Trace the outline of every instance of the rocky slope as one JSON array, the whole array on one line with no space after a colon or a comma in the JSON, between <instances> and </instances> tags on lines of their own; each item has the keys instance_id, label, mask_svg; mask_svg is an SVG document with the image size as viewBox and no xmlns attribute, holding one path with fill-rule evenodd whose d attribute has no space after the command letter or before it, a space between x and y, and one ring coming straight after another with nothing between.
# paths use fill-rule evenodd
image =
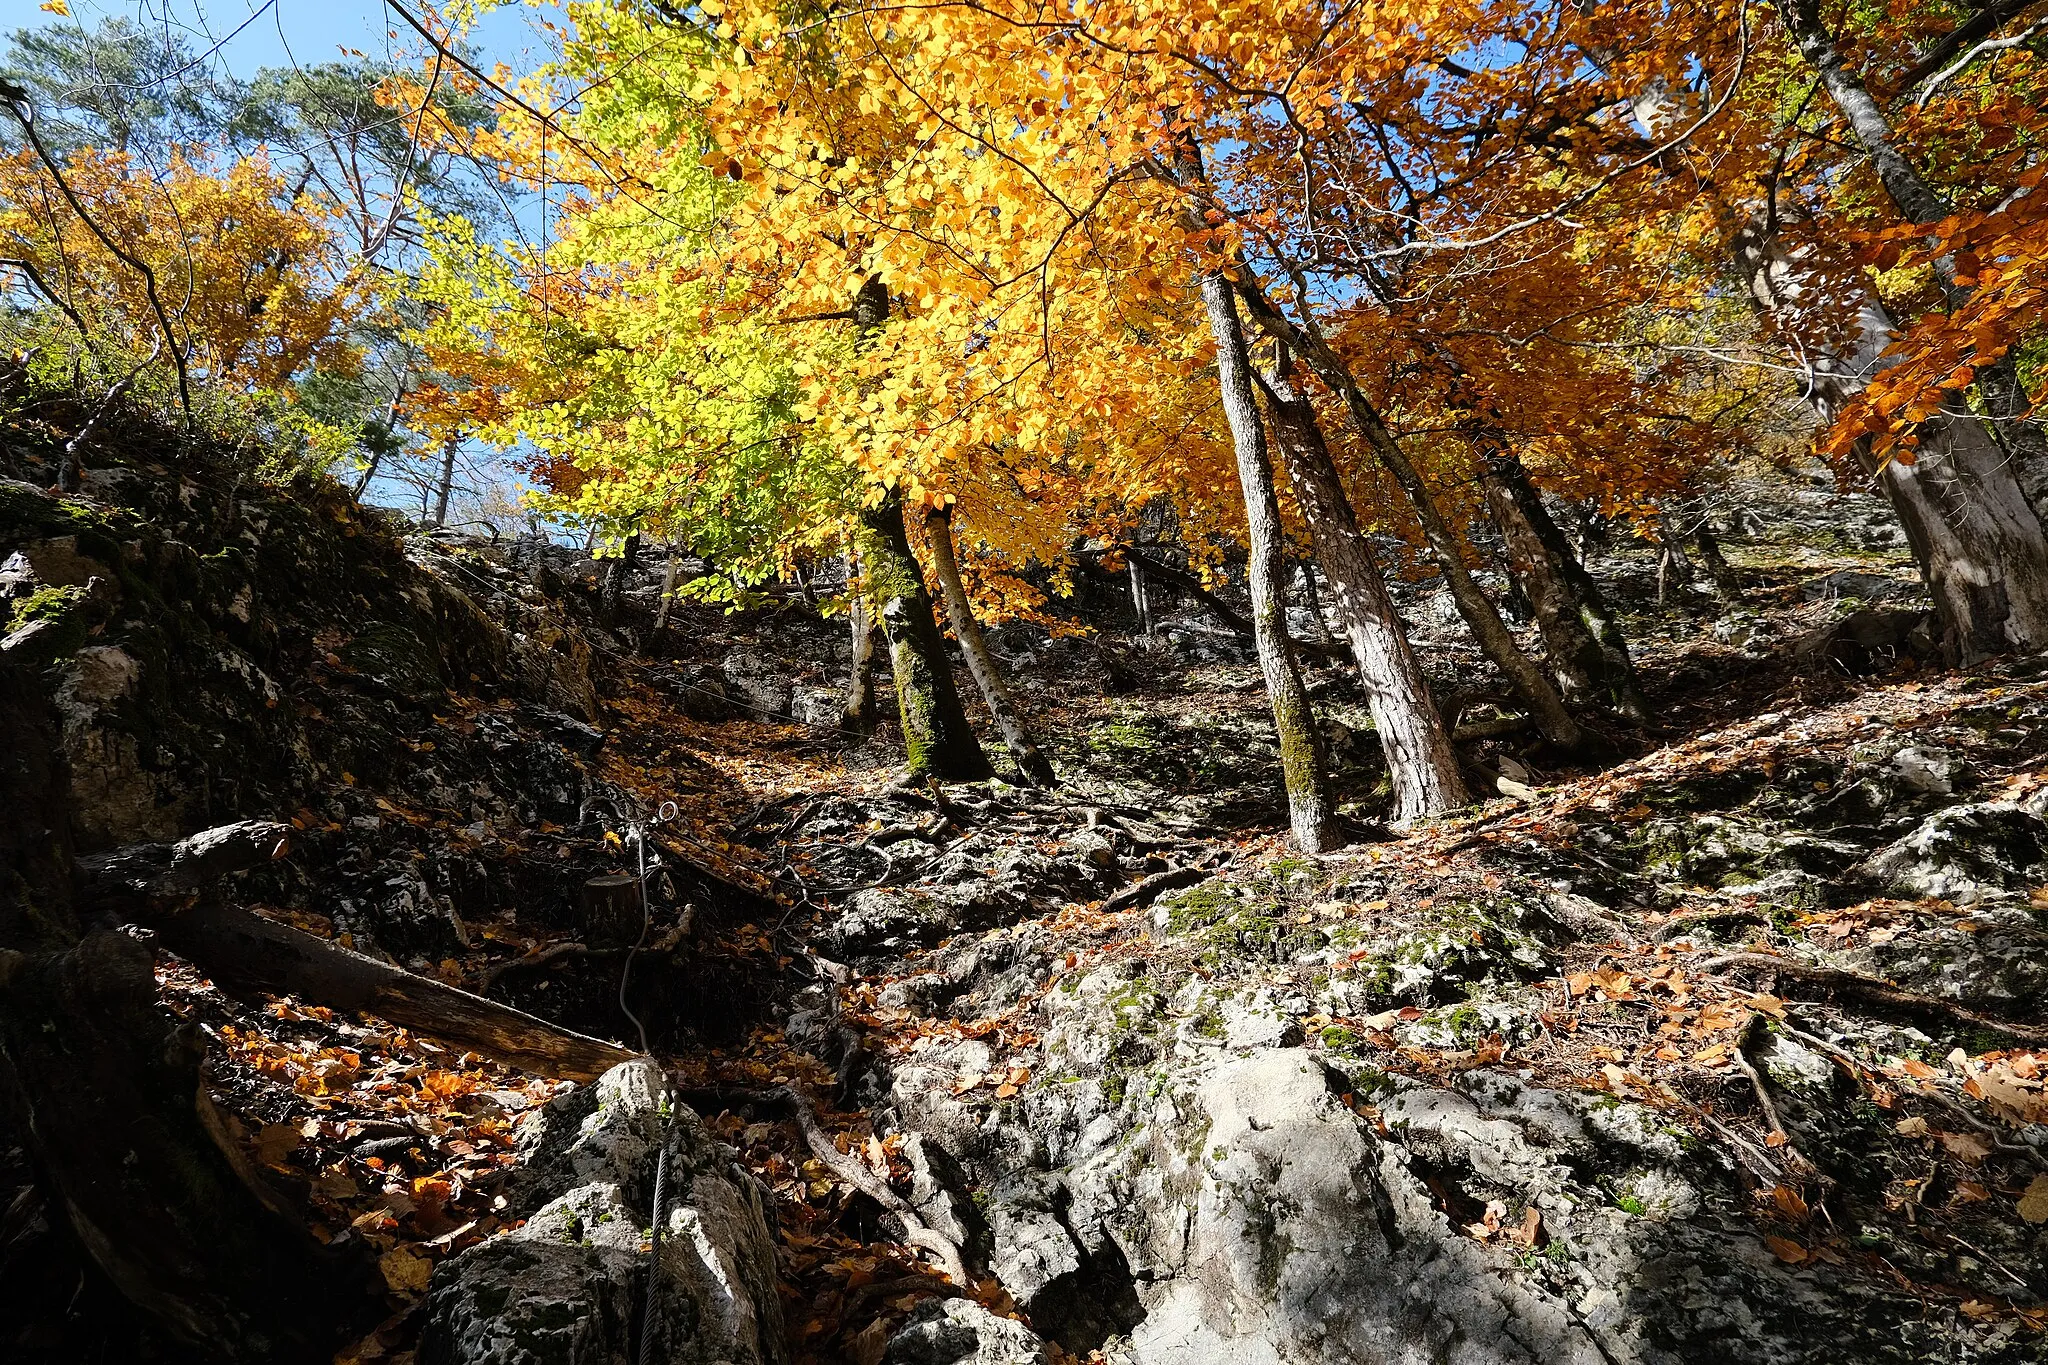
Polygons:
<instances>
[{"instance_id":1,"label":"rocky slope","mask_svg":"<svg viewBox=\"0 0 2048 1365\"><path fill-rule=\"evenodd\" d=\"M164 1003L210 1036L208 1085L242 1154L339 1253L374 1263L385 1291L347 1358L491 1363L655 1359L920 1365L1104 1362L2039 1360L2048 1277L2048 1093L2043 1093L2048 691L2033 660L1966 677L1924 673L1914 661L1914 593L1882 536L1819 491L1773 484L1730 539L1753 584L1744 606L1652 609L1654 566L1637 546L1608 546L1594 566L1630 602L1666 734L1614 733L1617 766L1576 771L1500 727L1468 748L1476 773L1522 793L1396 839L1372 826L1381 774L1352 684L1338 671L1315 680L1361 841L1325 859L1287 856L1255 668L1193 603L1138 640L1107 586L1078 603L1086 640L1006 626L994 640L1034 701L1065 786L891 789L887 737L852 748L825 727L846 645L799 602L729 618L682 608L658 631L659 558L623 576L555 547L409 538L321 486L276 490L135 458L58 497L34 442L10 450L0 497L7 666L36 679L73 779L65 829L79 865L239 819L291 820L294 852L222 884L226 901L580 1030L656 1051L589 1084L556 1083L309 1000L224 992L161 953ZM21 1359L196 1353L119 1311L17 1149L0 1277L53 1303L15 1334ZM1433 596L1403 588L1444 693L1483 721L1487 693ZM647 910L591 894L592 879L642 878Z\"/></svg>"}]
</instances>

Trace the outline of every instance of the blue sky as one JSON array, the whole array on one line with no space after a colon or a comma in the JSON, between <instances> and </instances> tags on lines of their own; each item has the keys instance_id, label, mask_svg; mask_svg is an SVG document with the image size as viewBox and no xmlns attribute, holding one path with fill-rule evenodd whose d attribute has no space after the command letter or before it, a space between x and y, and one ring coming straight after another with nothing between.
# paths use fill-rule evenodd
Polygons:
<instances>
[{"instance_id":1,"label":"blue sky","mask_svg":"<svg viewBox=\"0 0 2048 1365\"><path fill-rule=\"evenodd\" d=\"M0 5L7 27L37 27L78 22L90 28L106 17L125 16L149 31L168 27L179 33L194 51L203 52L218 45L223 69L245 77L263 67L331 61L348 49L378 57L418 51L417 38L378 0L70 0L71 19L38 9L35 0L6 0ZM514 2L485 15L471 39L489 61L504 61L516 67L534 65L547 57L546 35L535 28L536 20L556 13L552 5L541 9ZM409 10L419 14L418 0L407 0Z\"/></svg>"},{"instance_id":2,"label":"blue sky","mask_svg":"<svg viewBox=\"0 0 2048 1365\"><path fill-rule=\"evenodd\" d=\"M423 53L423 42L380 0L68 0L70 17L38 9L38 0L0 0L0 33L75 23L91 30L106 18L125 17L147 32L172 31L193 54L209 54L214 70L245 78L262 69L324 63L356 55L405 61ZM561 16L556 5L531 6L515 1L484 15L467 38L485 68L502 61L516 70L528 70L552 58L555 43L539 22ZM491 450L466 442L458 485L473 493L490 483L520 485L512 465ZM365 499L418 513L420 494L403 479L384 476L372 483ZM416 17L426 8L419 0L401 0ZM513 208L524 219L533 206L522 202Z\"/></svg>"}]
</instances>

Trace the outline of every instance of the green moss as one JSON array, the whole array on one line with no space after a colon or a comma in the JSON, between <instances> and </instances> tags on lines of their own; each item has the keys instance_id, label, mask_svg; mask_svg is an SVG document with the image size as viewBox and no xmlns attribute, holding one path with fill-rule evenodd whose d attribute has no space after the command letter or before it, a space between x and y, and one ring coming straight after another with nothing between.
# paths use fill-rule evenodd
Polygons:
<instances>
[{"instance_id":1,"label":"green moss","mask_svg":"<svg viewBox=\"0 0 2048 1365\"><path fill-rule=\"evenodd\" d=\"M36 621L60 621L76 607L86 601L87 589L77 586L46 586L37 589L15 603L6 634L10 634Z\"/></svg>"}]
</instances>

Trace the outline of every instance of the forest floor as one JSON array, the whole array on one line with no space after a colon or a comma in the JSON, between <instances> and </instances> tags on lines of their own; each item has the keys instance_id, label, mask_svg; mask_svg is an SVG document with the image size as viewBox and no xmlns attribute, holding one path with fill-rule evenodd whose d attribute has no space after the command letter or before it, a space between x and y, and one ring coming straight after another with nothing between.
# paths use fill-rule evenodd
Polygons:
<instances>
[{"instance_id":1,"label":"forest floor","mask_svg":"<svg viewBox=\"0 0 2048 1365\"><path fill-rule=\"evenodd\" d=\"M655 659L620 651L605 695L599 772L654 811L676 803L658 835L757 897L689 910L673 887L636 941L511 907L465 924L466 944L418 965L453 983L637 1047L628 1001L681 1085L706 1096L790 1085L807 1095L841 1150L909 1189L902 1118L935 1093L955 1122L994 1130L1064 1062L1046 1052L1046 999L1092 978L1156 982L1156 1008L1190 1035L1271 1031L1357 1081L1343 1101L1377 1124L1407 1086L1505 1070L1530 1085L1626 1098L1736 1165L1755 1239L1783 1266L1876 1281L1930 1315L2023 1342L2048 1328L2039 1228L2048 1218L2048 1032L2036 1015L2048 869L1981 836L1953 857L1882 861L1930 812L2026 809L2048 792L2048 684L2036 659L1945 673L1862 627L1919 597L1904 554L1795 515L1824 494L1777 492L1784 518L1727 539L1747 589L1739 607L1695 590L1659 610L1651 546L1612 546L1597 567L1625 607L1657 726L1609 733L1614 762L1591 771L1511 733L1468 750L1476 780L1512 772L1521 791L1401 832L1371 819L1382 778L1355 683L1340 669L1311 673L1356 842L1319 859L1292 855L1282 835L1273 746L1257 669L1183 613L1155 643L1136 639L1098 601L1093 639L998 631L1064 784L1049 794L993 783L905 791L892 785L889 735L851 749L833 733L703 702L700 671L742 648L769 654L802 686L836 678L837 630L795 609L689 620ZM434 1265L515 1223L504 1194L524 1118L564 1088L382 1024L282 997L255 1010L165 957L164 999L215 1041L212 1085L250 1155L301 1202L321 1238L360 1237L380 1258L389 1315L341 1358L409 1361ZM771 1196L791 1345L797 1361L876 1365L890 1331L922 1298L960 1292L807 1148L796 1126L736 1104L700 1106ZM374 798L382 817L499 856L637 873L630 837L562 825L466 827L399 781ZM1557 1276L1574 1236L1478 1180L1444 1177L1435 1196L1463 1236ZM1471 666L1455 632L1422 589L1409 589L1421 647L1446 695ZM77 1347L91 1292L20 1340L50 1359ZM457 699L408 745L487 724L495 703ZM1655 1190L1612 1186L1609 1212L1655 1218ZM972 1294L1001 1313L1021 1311L996 1274L978 1274ZM314 836L366 828L305 808L294 821ZM1076 1354L1118 1357L1112 1330L1068 1338ZM341 932L317 913L271 906L304 928Z\"/></svg>"}]
</instances>

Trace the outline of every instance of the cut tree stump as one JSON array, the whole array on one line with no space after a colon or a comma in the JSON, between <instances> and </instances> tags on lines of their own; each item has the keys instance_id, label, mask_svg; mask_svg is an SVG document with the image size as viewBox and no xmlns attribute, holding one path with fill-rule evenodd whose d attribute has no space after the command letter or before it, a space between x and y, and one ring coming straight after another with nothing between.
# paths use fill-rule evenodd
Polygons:
<instances>
[{"instance_id":1,"label":"cut tree stump","mask_svg":"<svg viewBox=\"0 0 2048 1365\"><path fill-rule=\"evenodd\" d=\"M587 945L593 948L628 947L639 941L646 926L641 888L636 878L625 875L607 875L589 878L582 886L579 899L580 922Z\"/></svg>"}]
</instances>

